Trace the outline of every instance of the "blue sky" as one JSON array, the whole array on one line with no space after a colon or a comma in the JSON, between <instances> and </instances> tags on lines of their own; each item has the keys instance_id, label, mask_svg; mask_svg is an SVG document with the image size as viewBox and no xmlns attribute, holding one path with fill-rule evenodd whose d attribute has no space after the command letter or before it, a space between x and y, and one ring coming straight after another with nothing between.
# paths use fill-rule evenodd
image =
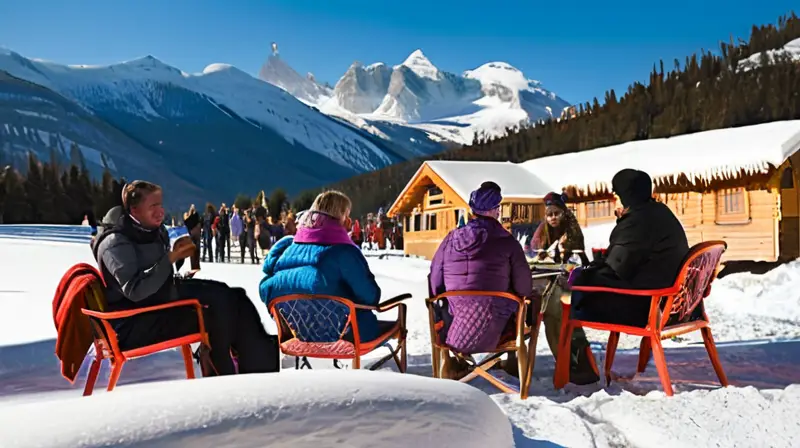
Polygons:
<instances>
[{"instance_id":1,"label":"blue sky","mask_svg":"<svg viewBox=\"0 0 800 448\"><path fill-rule=\"evenodd\" d=\"M671 2L638 2L627 0L534 1L530 0L369 0L15 0L0 0L0 44L26 56L73 64L105 64L152 55L187 72L198 72L212 62L229 63L255 75L268 54L271 41L277 41L282 57L300 73L313 72L319 80L335 83L353 61L397 64L418 47L441 69L458 73L491 61L507 61L570 102L584 102L596 96L601 100L606 89L613 88L620 94L633 80L645 80L654 62L662 58L669 64L702 48L717 49L719 40L748 36L752 24L774 23L780 15L789 12L796 2L781 0L754 2L750 0L675 0Z\"/></svg>"}]
</instances>

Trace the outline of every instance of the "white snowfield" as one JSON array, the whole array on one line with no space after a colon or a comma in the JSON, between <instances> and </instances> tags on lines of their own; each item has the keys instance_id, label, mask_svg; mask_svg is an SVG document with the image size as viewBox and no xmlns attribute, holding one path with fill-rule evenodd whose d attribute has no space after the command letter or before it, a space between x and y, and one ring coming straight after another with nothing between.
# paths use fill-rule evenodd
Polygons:
<instances>
[{"instance_id":1,"label":"white snowfield","mask_svg":"<svg viewBox=\"0 0 800 448\"><path fill-rule=\"evenodd\" d=\"M86 399L75 395L55 401L45 400L0 407L0 447L33 447L165 446L307 447L312 448L332 446L430 447L447 440L447 446L508 448L514 446L510 421L491 398L477 389L457 382L442 382L418 376L382 372L321 370L223 377L200 380L137 384ZM82 416L80 424L76 424L76 416Z\"/></svg>"},{"instance_id":2,"label":"white snowfield","mask_svg":"<svg viewBox=\"0 0 800 448\"><path fill-rule=\"evenodd\" d=\"M73 387L61 377L53 349L55 335L51 304L54 289L65 270L74 263L91 260L86 232L81 239L79 228L50 226L0 227L0 254L0 282L0 447L179 446L349 446L468 447L543 446L588 447L795 447L800 433L800 273L800 260L781 266L764 275L736 274L717 280L706 303L722 363L732 387L720 389L699 334L664 341L667 361L676 396L665 398L652 362L644 373L630 379L636 368L639 339L622 336L613 369L621 378L605 389L598 385L552 390L554 362L541 331L530 399L499 393L484 381L463 385L451 381L431 379L430 340L425 306L427 261L393 256L367 258L386 299L407 291L413 294L408 313L409 374L392 373L393 366L374 373L332 369L329 361L312 362L314 370L294 371L292 358L285 359L283 373L185 381L180 353L173 351L127 362L116 391L104 393L109 369L103 368L93 397L81 398L87 364ZM257 306L269 332L274 328L257 296L260 265L203 264L202 276L245 288ZM603 366L606 332L587 331L598 365ZM594 228L586 238L599 246L607 235ZM379 350L365 360L366 366L386 352ZM496 373L513 384L515 379Z\"/></svg>"}]
</instances>

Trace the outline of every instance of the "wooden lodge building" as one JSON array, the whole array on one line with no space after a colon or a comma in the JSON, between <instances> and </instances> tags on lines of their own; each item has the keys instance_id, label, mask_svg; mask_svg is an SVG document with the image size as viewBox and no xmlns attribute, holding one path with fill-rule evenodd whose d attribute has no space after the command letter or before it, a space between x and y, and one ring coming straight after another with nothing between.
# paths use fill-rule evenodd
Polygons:
<instances>
[{"instance_id":1,"label":"wooden lodge building","mask_svg":"<svg viewBox=\"0 0 800 448\"><path fill-rule=\"evenodd\" d=\"M443 238L458 225L460 219L469 219L469 196L482 182L494 181L502 188L503 200L501 206L501 219L509 229L512 222L539 222L543 217L543 197L550 191L550 187L538 180L519 164L503 162L428 161L423 163L387 212L390 217L401 216L403 220L405 253L431 259Z\"/></svg>"},{"instance_id":2,"label":"wooden lodge building","mask_svg":"<svg viewBox=\"0 0 800 448\"><path fill-rule=\"evenodd\" d=\"M613 226L616 204L609 186L614 174L625 167L644 170L654 179L654 197L670 206L685 227L690 244L708 240L725 239L729 247L724 259L764 261L788 260L800 257L800 196L798 192L800 173L800 120L702 132L663 139L642 140L593 150L535 159L524 163L428 161L423 164L390 208L389 216L404 216L405 253L430 259L443 238L468 211L469 193L484 181L495 180L503 189L502 220L508 228L516 224L538 225L543 216L543 196L549 191L566 191L570 199L570 205L585 230L601 225Z\"/></svg>"}]
</instances>

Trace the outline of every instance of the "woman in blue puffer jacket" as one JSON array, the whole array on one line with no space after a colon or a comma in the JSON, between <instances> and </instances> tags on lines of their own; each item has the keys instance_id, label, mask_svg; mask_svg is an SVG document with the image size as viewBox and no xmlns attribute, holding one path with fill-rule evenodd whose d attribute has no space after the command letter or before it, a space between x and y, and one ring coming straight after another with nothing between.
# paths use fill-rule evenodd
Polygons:
<instances>
[{"instance_id":1,"label":"woman in blue puffer jacket","mask_svg":"<svg viewBox=\"0 0 800 448\"><path fill-rule=\"evenodd\" d=\"M361 251L351 240L344 225L351 208L351 200L345 195L337 191L327 191L318 195L310 209L302 214L296 235L284 237L273 246L263 265L264 276L260 285L260 297L265 304L280 296L297 293L330 295L346 298L357 304L375 306L379 303L381 291ZM379 322L375 314L368 310L357 310L357 319L361 341L374 340L382 333L385 327L390 328L394 323ZM299 313L315 311L308 303L299 302L295 309Z\"/></svg>"}]
</instances>

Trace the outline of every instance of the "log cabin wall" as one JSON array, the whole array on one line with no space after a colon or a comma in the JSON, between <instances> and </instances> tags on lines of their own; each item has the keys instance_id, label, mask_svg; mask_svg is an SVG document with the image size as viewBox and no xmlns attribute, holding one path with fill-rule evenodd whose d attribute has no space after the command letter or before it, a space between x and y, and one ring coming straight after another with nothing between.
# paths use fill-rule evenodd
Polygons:
<instances>
[{"instance_id":1,"label":"log cabin wall","mask_svg":"<svg viewBox=\"0 0 800 448\"><path fill-rule=\"evenodd\" d=\"M690 246L703 241L716 240L725 240L728 244L728 248L722 261L740 260L776 261L780 254L779 236L780 230L781 191L777 188L768 190L747 190L743 188L731 188L707 193L688 192L680 193L658 193L655 198L668 206L684 226ZM616 205L614 200L605 200L570 204L583 228L616 221L613 212Z\"/></svg>"},{"instance_id":2,"label":"log cabin wall","mask_svg":"<svg viewBox=\"0 0 800 448\"><path fill-rule=\"evenodd\" d=\"M747 190L743 188L732 188L706 193L689 192L685 193L659 194L658 199L668 205L683 224L690 246L703 241L716 240L724 240L729 244L722 261L740 260L773 261L778 257L778 243L779 195L777 190Z\"/></svg>"}]
</instances>

